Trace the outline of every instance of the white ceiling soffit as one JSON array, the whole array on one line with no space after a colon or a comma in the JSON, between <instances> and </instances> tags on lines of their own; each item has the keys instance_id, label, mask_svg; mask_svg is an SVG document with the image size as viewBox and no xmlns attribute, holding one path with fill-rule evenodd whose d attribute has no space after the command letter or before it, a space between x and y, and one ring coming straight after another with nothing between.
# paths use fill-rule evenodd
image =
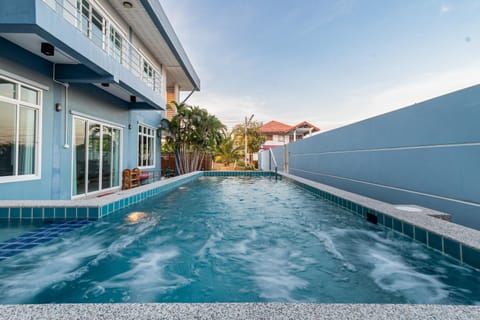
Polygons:
<instances>
[{"instance_id":1,"label":"white ceiling soffit","mask_svg":"<svg viewBox=\"0 0 480 320\"><path fill-rule=\"evenodd\" d=\"M56 46L54 56L47 56L41 53L41 43L46 41L38 35L31 33L1 33L0 36L17 45L27 50L40 57L53 63L60 64L79 64L76 60L60 50Z\"/></svg>"},{"instance_id":2,"label":"white ceiling soffit","mask_svg":"<svg viewBox=\"0 0 480 320\"><path fill-rule=\"evenodd\" d=\"M168 75L172 75L180 86L181 90L192 90L194 86L185 72L177 59L165 40L162 36L145 9L138 0L129 0L128 2L132 3L132 8L125 8L123 5L124 0L107 0L111 5L119 14L131 27L133 29L134 33L149 49L162 64L167 71L167 79L168 83L172 82L168 79Z\"/></svg>"}]
</instances>

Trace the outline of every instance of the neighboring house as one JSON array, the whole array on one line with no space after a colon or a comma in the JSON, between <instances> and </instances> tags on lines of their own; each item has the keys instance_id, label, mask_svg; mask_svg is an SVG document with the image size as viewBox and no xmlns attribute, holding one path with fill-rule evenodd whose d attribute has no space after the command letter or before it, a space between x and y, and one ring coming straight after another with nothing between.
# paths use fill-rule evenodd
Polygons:
<instances>
[{"instance_id":1,"label":"neighboring house","mask_svg":"<svg viewBox=\"0 0 480 320\"><path fill-rule=\"evenodd\" d=\"M321 129L305 121L293 126L289 125L276 121L271 121L259 128L261 133L266 136L266 142L263 144L262 149L268 149L277 147L298 140L302 139L317 132Z\"/></svg>"},{"instance_id":2,"label":"neighboring house","mask_svg":"<svg viewBox=\"0 0 480 320\"><path fill-rule=\"evenodd\" d=\"M122 169L139 167L143 170L160 170L160 143L157 130L169 100L178 100L179 92L199 90L200 81L161 7L158 0L135 0L127 1L105 0L17 0L0 1L0 199L69 199L100 194L120 188Z\"/></svg>"}]
</instances>

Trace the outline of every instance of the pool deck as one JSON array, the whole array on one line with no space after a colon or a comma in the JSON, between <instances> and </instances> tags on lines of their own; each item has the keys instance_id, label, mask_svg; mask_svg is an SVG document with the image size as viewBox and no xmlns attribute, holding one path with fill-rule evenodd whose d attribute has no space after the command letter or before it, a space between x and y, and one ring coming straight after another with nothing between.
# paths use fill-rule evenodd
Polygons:
<instances>
[{"instance_id":1,"label":"pool deck","mask_svg":"<svg viewBox=\"0 0 480 320\"><path fill-rule=\"evenodd\" d=\"M10 320L43 319L92 319L115 320L138 319L207 319L211 320L220 319L333 319L362 319L375 320L406 319L410 320L423 319L453 320L458 319L467 320L480 319L480 306L427 305L367 304L306 304L284 303L218 303L190 304L186 303L156 304L80 304L0 305L0 319Z\"/></svg>"}]
</instances>

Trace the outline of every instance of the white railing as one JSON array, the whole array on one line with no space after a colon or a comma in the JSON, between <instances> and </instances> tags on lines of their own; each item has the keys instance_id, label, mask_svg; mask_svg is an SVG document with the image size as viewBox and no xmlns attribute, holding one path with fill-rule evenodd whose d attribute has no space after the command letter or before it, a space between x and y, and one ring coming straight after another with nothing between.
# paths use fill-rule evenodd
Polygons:
<instances>
[{"instance_id":1,"label":"white railing","mask_svg":"<svg viewBox=\"0 0 480 320\"><path fill-rule=\"evenodd\" d=\"M144 82L149 87L159 94L161 93L162 77L161 71L138 49L131 43L121 31L122 30L106 10L102 8L99 4L90 0L42 0L48 5L90 40L97 46L126 68L136 77Z\"/></svg>"},{"instance_id":2,"label":"white railing","mask_svg":"<svg viewBox=\"0 0 480 320\"><path fill-rule=\"evenodd\" d=\"M275 167L274 166L275 177L277 181L278 175L278 165L274 154L272 150L273 149L269 149L270 157L271 161L272 159ZM269 166L270 172L271 170L271 162Z\"/></svg>"}]
</instances>

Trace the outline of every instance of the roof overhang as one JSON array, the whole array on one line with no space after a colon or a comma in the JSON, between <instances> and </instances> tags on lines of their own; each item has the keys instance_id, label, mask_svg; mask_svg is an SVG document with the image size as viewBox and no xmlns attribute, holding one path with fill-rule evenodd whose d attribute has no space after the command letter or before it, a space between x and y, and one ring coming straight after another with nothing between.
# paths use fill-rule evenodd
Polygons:
<instances>
[{"instance_id":1,"label":"roof overhang","mask_svg":"<svg viewBox=\"0 0 480 320\"><path fill-rule=\"evenodd\" d=\"M188 57L163 10L158 0L129 0L132 4L132 8L125 8L122 1L108 0L110 4L127 23L135 30L135 34L149 49L159 61L161 61L167 73L167 87L177 83L182 91L200 90L200 80L193 67Z\"/></svg>"}]
</instances>

